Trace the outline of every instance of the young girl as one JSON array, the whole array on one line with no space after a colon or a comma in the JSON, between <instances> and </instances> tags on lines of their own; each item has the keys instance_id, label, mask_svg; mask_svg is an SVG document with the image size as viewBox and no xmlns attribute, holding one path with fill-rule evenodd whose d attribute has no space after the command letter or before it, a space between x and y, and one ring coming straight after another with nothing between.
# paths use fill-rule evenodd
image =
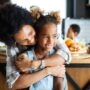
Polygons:
<instances>
[{"instance_id":1,"label":"young girl","mask_svg":"<svg viewBox=\"0 0 90 90\"><path fill-rule=\"evenodd\" d=\"M33 72L37 72L45 68L46 67L52 67L48 65L49 66L46 66L45 61L45 59L49 57L51 55L55 54L56 51L54 47L55 47L58 36L57 38L57 25L59 22L59 21L58 17L57 12L53 12L55 13L52 13L48 15L44 15L40 13L41 14L40 18L36 21L35 26L37 36L36 37L37 44L36 44L35 48L34 48L31 50L26 52L26 53L30 59L35 60L40 60L41 62L41 64L37 69L35 68L30 69L30 72L35 73ZM59 82L57 86L56 84L57 88L55 87L54 87L53 82L53 78L52 74L46 77L31 85L30 90L53 90L53 88L55 88L55 90L67 90L67 88L63 88L62 85L63 80L60 78L54 78L57 79L56 82L57 82L58 79ZM63 76L60 77L64 77L65 72L64 68L61 67L65 67L63 65L59 66L62 68L61 72L63 72ZM66 82L65 80L64 85ZM49 61L52 62L52 61L53 60ZM59 63L58 65L60 65ZM57 66L56 64L55 66Z\"/></svg>"}]
</instances>

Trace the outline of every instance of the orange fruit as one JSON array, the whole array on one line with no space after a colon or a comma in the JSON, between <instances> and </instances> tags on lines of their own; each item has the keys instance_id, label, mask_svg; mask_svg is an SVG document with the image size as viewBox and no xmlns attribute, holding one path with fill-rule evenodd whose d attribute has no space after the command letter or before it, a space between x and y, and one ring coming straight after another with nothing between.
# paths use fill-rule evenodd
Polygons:
<instances>
[{"instance_id":1,"label":"orange fruit","mask_svg":"<svg viewBox=\"0 0 90 90\"><path fill-rule=\"evenodd\" d=\"M70 47L73 42L73 40L69 38L65 40L66 45L69 47Z\"/></svg>"}]
</instances>

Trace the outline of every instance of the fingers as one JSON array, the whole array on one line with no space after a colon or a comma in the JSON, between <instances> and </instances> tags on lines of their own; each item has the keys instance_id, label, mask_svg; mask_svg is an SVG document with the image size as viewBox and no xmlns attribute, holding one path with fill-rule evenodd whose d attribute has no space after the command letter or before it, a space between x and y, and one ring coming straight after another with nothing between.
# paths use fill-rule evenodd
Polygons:
<instances>
[{"instance_id":1,"label":"fingers","mask_svg":"<svg viewBox=\"0 0 90 90\"><path fill-rule=\"evenodd\" d=\"M65 69L61 69L59 74L56 76L64 78L65 74Z\"/></svg>"},{"instance_id":2,"label":"fingers","mask_svg":"<svg viewBox=\"0 0 90 90\"><path fill-rule=\"evenodd\" d=\"M21 72L26 72L28 69L22 66L22 65L20 61L16 61L16 65L17 69Z\"/></svg>"},{"instance_id":3,"label":"fingers","mask_svg":"<svg viewBox=\"0 0 90 90\"><path fill-rule=\"evenodd\" d=\"M24 60L29 57L26 55L28 54L23 53L19 55L18 54L17 60L19 61Z\"/></svg>"},{"instance_id":4,"label":"fingers","mask_svg":"<svg viewBox=\"0 0 90 90\"><path fill-rule=\"evenodd\" d=\"M50 69L52 73L53 76L60 77L64 77L65 73L65 67L63 66L57 66L55 67L51 67L51 69Z\"/></svg>"},{"instance_id":5,"label":"fingers","mask_svg":"<svg viewBox=\"0 0 90 90\"><path fill-rule=\"evenodd\" d=\"M15 64L17 68L21 71L22 71L21 65L22 66L20 61L15 61Z\"/></svg>"}]
</instances>

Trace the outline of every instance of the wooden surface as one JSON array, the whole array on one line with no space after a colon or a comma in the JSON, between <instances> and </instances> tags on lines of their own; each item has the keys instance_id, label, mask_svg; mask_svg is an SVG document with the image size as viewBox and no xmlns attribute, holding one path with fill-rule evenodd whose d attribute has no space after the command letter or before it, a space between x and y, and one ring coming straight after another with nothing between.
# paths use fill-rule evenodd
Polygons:
<instances>
[{"instance_id":1,"label":"wooden surface","mask_svg":"<svg viewBox=\"0 0 90 90\"><path fill-rule=\"evenodd\" d=\"M79 54L78 56L78 54L75 56L76 55L72 55L72 60L70 64L72 65L71 67L67 67L67 71L66 69L67 72L70 76L71 77L74 79L81 89L82 90L82 88L84 88L86 84L90 81L90 67L87 67L88 64L89 66L90 62L90 54L83 53L85 54ZM75 88L69 80L68 79L68 84L69 90L77 90ZM86 64L86 67L84 66L80 67L79 65L80 65L84 64L82 65ZM73 63L75 65L79 64L78 65L77 67L73 67Z\"/></svg>"},{"instance_id":2,"label":"wooden surface","mask_svg":"<svg viewBox=\"0 0 90 90\"><path fill-rule=\"evenodd\" d=\"M82 90L82 89L90 80L90 68L67 68L67 71L71 77L75 80L80 87L81 89ZM75 90L75 89L71 82L69 80L68 82L69 90Z\"/></svg>"},{"instance_id":3,"label":"wooden surface","mask_svg":"<svg viewBox=\"0 0 90 90\"><path fill-rule=\"evenodd\" d=\"M85 85L90 79L90 68L82 67L83 68L78 67L80 68L76 67L74 68L72 67L68 67L66 71L67 71L68 75L69 73L71 77L74 78L75 81L79 84L80 88L83 88ZM75 55L72 55L72 59L71 64L90 64L90 54L82 54L78 55L79 54ZM8 90L6 83L6 79L5 78L2 74L1 72L0 74L0 90ZM68 81L68 85L69 89L67 90L75 90L75 89L70 81ZM5 58L4 59L0 59L0 63L6 63Z\"/></svg>"},{"instance_id":4,"label":"wooden surface","mask_svg":"<svg viewBox=\"0 0 90 90\"><path fill-rule=\"evenodd\" d=\"M78 64L76 63L81 64L87 64L88 63L89 65L90 61L90 54L87 54L86 53L82 54L72 55L72 59L71 64Z\"/></svg>"}]
</instances>

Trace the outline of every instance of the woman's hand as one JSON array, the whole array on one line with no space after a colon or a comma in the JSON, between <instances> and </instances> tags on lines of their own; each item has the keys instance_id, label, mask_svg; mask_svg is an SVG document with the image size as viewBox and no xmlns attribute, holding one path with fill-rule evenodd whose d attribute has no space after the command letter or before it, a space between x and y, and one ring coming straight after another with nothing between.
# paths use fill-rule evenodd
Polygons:
<instances>
[{"instance_id":1,"label":"woman's hand","mask_svg":"<svg viewBox=\"0 0 90 90\"><path fill-rule=\"evenodd\" d=\"M53 67L48 67L48 72L52 74L54 76L58 77L62 77L63 78L65 74L65 66L63 65L59 66Z\"/></svg>"},{"instance_id":2,"label":"woman's hand","mask_svg":"<svg viewBox=\"0 0 90 90\"><path fill-rule=\"evenodd\" d=\"M27 58L29 57L24 53L22 54L20 54L15 62L16 66L20 71L21 72L25 72L29 70L30 68L34 68L35 69L39 68L39 67L41 64L41 60L33 60L33 61L29 59L31 58Z\"/></svg>"},{"instance_id":3,"label":"woman's hand","mask_svg":"<svg viewBox=\"0 0 90 90\"><path fill-rule=\"evenodd\" d=\"M39 68L41 64L41 60L33 60L31 63L31 68L38 69Z\"/></svg>"},{"instance_id":4,"label":"woman's hand","mask_svg":"<svg viewBox=\"0 0 90 90\"><path fill-rule=\"evenodd\" d=\"M21 72L25 72L29 70L31 63L31 61L25 53L24 53L20 55L19 55L16 61L15 62L16 66L20 71Z\"/></svg>"}]
</instances>

